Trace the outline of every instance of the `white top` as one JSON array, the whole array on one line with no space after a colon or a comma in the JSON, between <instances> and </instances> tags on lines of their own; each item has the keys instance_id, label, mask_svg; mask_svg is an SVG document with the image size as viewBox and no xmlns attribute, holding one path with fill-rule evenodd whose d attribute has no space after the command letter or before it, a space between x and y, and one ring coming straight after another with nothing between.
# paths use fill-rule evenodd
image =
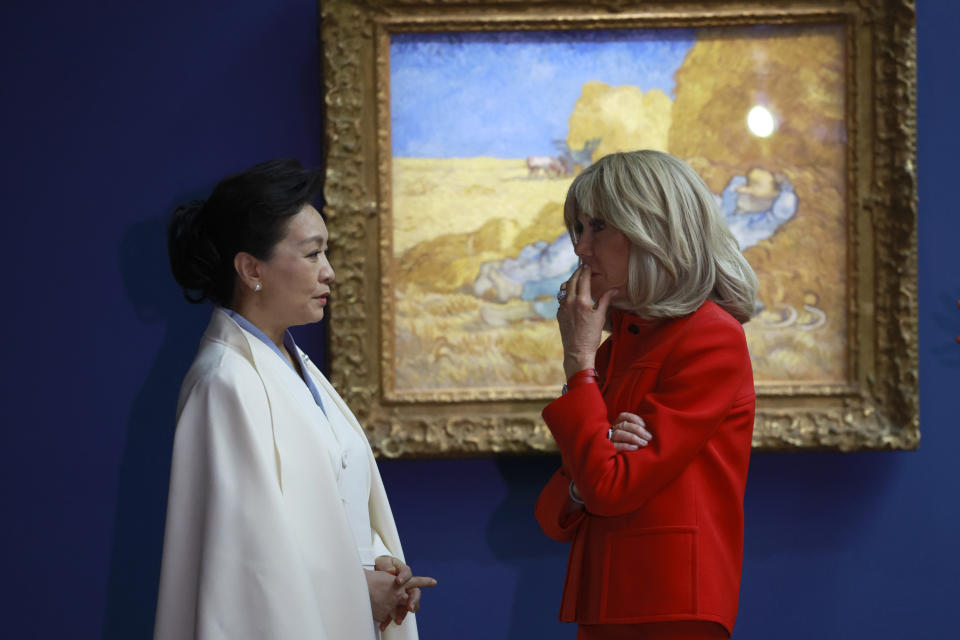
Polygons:
<instances>
[{"instance_id":1,"label":"white top","mask_svg":"<svg viewBox=\"0 0 960 640\"><path fill-rule=\"evenodd\" d=\"M372 570L376 556L391 555L379 536L371 527L368 505L370 493L370 475L367 460L368 444L351 427L333 399L324 387L319 387L324 406L328 408L323 425L317 426L331 429L337 444L337 449L331 448L329 452L334 468L339 469L337 476L337 488L343 502L349 525L356 541L361 565Z\"/></svg>"}]
</instances>

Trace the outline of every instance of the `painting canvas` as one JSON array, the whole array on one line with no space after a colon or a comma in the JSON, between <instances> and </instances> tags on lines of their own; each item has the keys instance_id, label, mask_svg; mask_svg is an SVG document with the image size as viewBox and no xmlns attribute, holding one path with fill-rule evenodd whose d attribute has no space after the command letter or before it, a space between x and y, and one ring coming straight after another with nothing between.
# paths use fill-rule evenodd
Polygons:
<instances>
[{"instance_id":1,"label":"painting canvas","mask_svg":"<svg viewBox=\"0 0 960 640\"><path fill-rule=\"evenodd\" d=\"M566 191L575 176L605 154L644 148L666 151L690 163L705 180L761 283L756 315L745 327L758 386L842 384L848 377L848 241L845 34L842 25L733 27L393 33L389 41L389 93L391 216L384 264L392 323L384 327L392 358L383 364L388 397L423 397L440 390L453 398L550 396L562 382L561 349L555 318L555 291L578 264L561 216Z\"/></svg>"}]
</instances>

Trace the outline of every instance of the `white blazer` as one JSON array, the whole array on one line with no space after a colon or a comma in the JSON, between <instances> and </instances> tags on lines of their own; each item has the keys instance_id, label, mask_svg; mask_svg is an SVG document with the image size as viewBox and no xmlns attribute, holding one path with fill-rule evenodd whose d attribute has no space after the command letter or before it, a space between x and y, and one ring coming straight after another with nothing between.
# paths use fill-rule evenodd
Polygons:
<instances>
[{"instance_id":1,"label":"white blazer","mask_svg":"<svg viewBox=\"0 0 960 640\"><path fill-rule=\"evenodd\" d=\"M310 410L296 394L303 381L262 341L242 330L225 312L216 309L181 389L174 446L155 632L155 640L366 640L374 637L374 625L366 582L354 539L339 495L327 445L332 432L319 411ZM371 484L369 507L371 525L394 556L404 559L397 531L373 454L368 448ZM329 393L350 424L366 440L364 432L347 406L314 364L305 358L310 376ZM416 618L409 613L400 627L392 623L383 634L384 640L417 640Z\"/></svg>"}]
</instances>

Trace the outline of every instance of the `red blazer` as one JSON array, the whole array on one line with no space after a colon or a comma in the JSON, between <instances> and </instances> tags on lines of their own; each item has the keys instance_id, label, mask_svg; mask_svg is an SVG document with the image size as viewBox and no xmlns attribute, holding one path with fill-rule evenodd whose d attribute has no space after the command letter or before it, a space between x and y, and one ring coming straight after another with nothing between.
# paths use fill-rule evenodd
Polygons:
<instances>
[{"instance_id":1,"label":"red blazer","mask_svg":"<svg viewBox=\"0 0 960 640\"><path fill-rule=\"evenodd\" d=\"M539 495L535 514L545 534L559 541L572 541L559 620L593 624L693 620L715 621L732 632L737 610L743 548L743 501L754 421L755 395L750 360L742 326L715 303L707 301L691 316L653 322L618 311L612 312L612 336L598 349L597 366L603 385L583 384L548 405L542 412L562 455L562 465ZM607 438L609 425L622 410L641 415L654 437L647 447L619 454ZM586 507L568 514L568 486L574 480Z\"/></svg>"}]
</instances>

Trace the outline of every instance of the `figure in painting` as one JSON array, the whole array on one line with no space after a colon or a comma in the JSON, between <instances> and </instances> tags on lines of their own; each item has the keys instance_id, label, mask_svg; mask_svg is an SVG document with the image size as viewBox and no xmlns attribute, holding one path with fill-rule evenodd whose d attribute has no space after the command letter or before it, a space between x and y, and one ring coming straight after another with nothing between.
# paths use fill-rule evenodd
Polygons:
<instances>
[{"instance_id":1,"label":"figure in painting","mask_svg":"<svg viewBox=\"0 0 960 640\"><path fill-rule=\"evenodd\" d=\"M578 265L578 258L567 234L562 234L552 242L540 241L525 246L517 256L482 264L472 288L474 295L502 303L518 298L531 303L529 317L551 319L556 316L558 305L552 295L560 284L568 279ZM720 194L713 196L742 251L774 235L779 228L795 216L798 208L798 199L793 187L786 177L761 168L753 168L745 175L735 175ZM497 325L505 323L503 318L492 310L484 309L480 316L489 324ZM788 317L777 322L778 326L789 326L790 317L787 309ZM758 311L764 307L758 304Z\"/></svg>"},{"instance_id":2,"label":"figure in painting","mask_svg":"<svg viewBox=\"0 0 960 640\"><path fill-rule=\"evenodd\" d=\"M742 251L773 235L779 227L794 217L797 211L798 200L792 184L782 175L776 176L771 172L761 168L754 168L748 172L747 176L734 176L717 199L720 208Z\"/></svg>"}]
</instances>

